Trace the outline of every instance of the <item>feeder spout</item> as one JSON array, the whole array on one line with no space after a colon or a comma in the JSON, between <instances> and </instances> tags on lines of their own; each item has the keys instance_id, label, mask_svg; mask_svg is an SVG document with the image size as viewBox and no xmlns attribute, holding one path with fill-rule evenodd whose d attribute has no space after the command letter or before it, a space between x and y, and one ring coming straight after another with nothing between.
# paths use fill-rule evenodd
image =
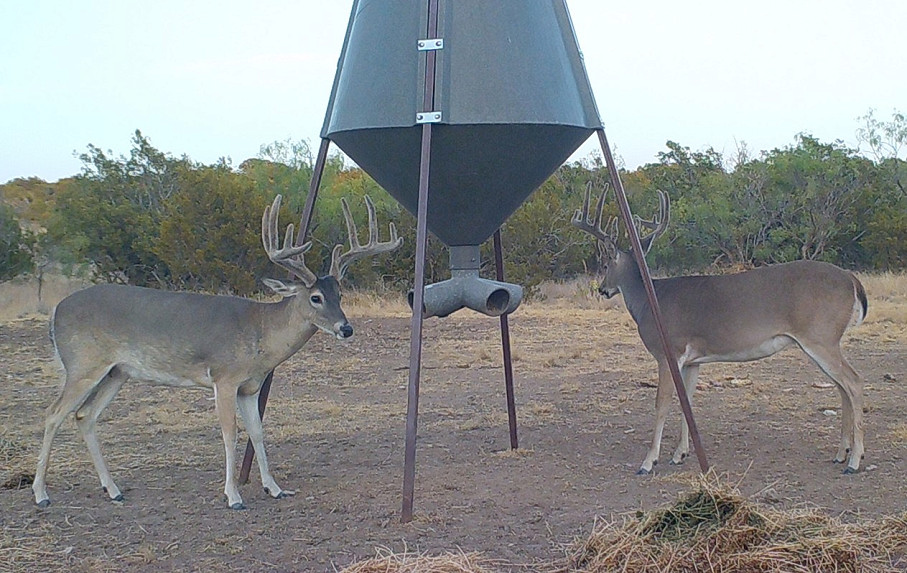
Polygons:
<instances>
[{"instance_id":1,"label":"feeder spout","mask_svg":"<svg viewBox=\"0 0 907 573\"><path fill-rule=\"evenodd\" d=\"M436 316L443 317L463 308L469 308L486 315L495 317L511 313L518 307L522 300L523 290L519 285L479 278L479 258L477 245L468 247L451 247L450 257L452 278L441 282L425 286L424 289L422 313L424 318ZM409 291L408 300L411 309L414 301L413 291Z\"/></svg>"}]
</instances>

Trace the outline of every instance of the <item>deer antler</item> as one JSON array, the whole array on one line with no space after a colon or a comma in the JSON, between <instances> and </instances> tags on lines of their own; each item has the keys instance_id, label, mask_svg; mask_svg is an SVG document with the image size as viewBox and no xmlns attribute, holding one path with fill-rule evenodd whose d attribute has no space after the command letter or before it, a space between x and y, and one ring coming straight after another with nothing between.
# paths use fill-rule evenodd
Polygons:
<instances>
[{"instance_id":1,"label":"deer antler","mask_svg":"<svg viewBox=\"0 0 907 573\"><path fill-rule=\"evenodd\" d=\"M282 199L282 195L277 195L270 206L265 208L262 218L262 242L269 259L276 264L286 269L303 281L307 288L312 286L317 280L317 276L304 264L303 255L313 246L310 241L296 247L294 236L294 224L288 224L282 248L280 246L280 239L278 229L278 223L279 211Z\"/></svg>"},{"instance_id":2,"label":"deer antler","mask_svg":"<svg viewBox=\"0 0 907 573\"><path fill-rule=\"evenodd\" d=\"M670 201L668 196L663 190L658 190L659 198L659 213L650 221L643 220L636 215L635 219L638 227L644 228L652 230L650 234L642 238L640 242L644 252L648 253L654 240L663 235L667 228L670 218Z\"/></svg>"},{"instance_id":3,"label":"deer antler","mask_svg":"<svg viewBox=\"0 0 907 573\"><path fill-rule=\"evenodd\" d=\"M343 245L336 245L333 251L330 274L340 282L350 264L364 257L394 250L402 244L402 238L398 238L396 228L393 222L389 223L390 240L386 242L378 242L379 235L374 205L369 196L364 196L369 218L369 239L367 245L361 245L358 238L358 232L347 202L343 197L341 200L342 208L348 231L350 246L350 250L342 254Z\"/></svg>"},{"instance_id":4,"label":"deer antler","mask_svg":"<svg viewBox=\"0 0 907 573\"><path fill-rule=\"evenodd\" d=\"M607 246L616 246L618 238L617 218L611 218L606 225L607 230L603 229L601 223L603 214L604 202L607 192L607 184L598 202L594 218L590 218L589 210L592 187L591 181L587 186L582 210L576 210L571 222L574 226L592 235L601 241ZM636 215L635 222L637 227L651 230L652 232L641 239L642 250L647 253L650 249L653 241L665 233L670 219L670 201L668 195L659 189L659 213L650 220L644 220Z\"/></svg>"},{"instance_id":5,"label":"deer antler","mask_svg":"<svg viewBox=\"0 0 907 573\"><path fill-rule=\"evenodd\" d=\"M608 189L608 184L605 185L596 207L594 218L590 218L589 209L592 190L592 182L587 184L582 210L577 210L572 218L571 223L577 228L590 234L609 246L616 246L617 240L617 219L611 218L606 225L608 229L607 231L602 228L601 223L603 215L604 204Z\"/></svg>"}]
</instances>

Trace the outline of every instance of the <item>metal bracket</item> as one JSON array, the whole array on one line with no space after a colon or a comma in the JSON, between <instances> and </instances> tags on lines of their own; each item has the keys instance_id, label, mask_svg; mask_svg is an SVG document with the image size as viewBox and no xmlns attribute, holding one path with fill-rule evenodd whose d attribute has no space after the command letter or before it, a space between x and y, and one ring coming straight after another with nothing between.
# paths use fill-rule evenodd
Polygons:
<instances>
[{"instance_id":1,"label":"metal bracket","mask_svg":"<svg viewBox=\"0 0 907 573\"><path fill-rule=\"evenodd\" d=\"M419 51L431 51L443 49L443 39L435 38L437 39L428 39L418 40L417 47Z\"/></svg>"},{"instance_id":2,"label":"metal bracket","mask_svg":"<svg viewBox=\"0 0 907 573\"><path fill-rule=\"evenodd\" d=\"M416 114L416 124L437 123L442 120L442 113L439 111L429 111L425 112L420 112Z\"/></svg>"}]
</instances>

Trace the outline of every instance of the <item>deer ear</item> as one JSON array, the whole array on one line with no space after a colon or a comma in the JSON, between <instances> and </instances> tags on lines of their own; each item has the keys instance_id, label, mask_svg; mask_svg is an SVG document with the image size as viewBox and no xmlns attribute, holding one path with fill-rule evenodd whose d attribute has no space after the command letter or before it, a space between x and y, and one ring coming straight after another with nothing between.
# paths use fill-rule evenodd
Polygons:
<instances>
[{"instance_id":1,"label":"deer ear","mask_svg":"<svg viewBox=\"0 0 907 573\"><path fill-rule=\"evenodd\" d=\"M286 284L279 280L267 278L263 278L262 280L266 286L268 286L273 292L286 298L296 296L299 292L299 286L292 284Z\"/></svg>"}]
</instances>

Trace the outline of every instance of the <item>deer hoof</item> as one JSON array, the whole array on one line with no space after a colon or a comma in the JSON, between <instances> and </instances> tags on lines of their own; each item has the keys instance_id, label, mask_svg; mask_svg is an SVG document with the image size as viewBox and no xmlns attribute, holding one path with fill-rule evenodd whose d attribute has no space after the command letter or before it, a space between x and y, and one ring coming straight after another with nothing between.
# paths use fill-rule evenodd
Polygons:
<instances>
[{"instance_id":1,"label":"deer hoof","mask_svg":"<svg viewBox=\"0 0 907 573\"><path fill-rule=\"evenodd\" d=\"M636 475L641 476L649 475L652 472L649 470L644 469L646 468L640 468L636 473Z\"/></svg>"},{"instance_id":2,"label":"deer hoof","mask_svg":"<svg viewBox=\"0 0 907 573\"><path fill-rule=\"evenodd\" d=\"M853 468L848 466L848 467L844 469L842 473L845 475L851 475L857 473L858 469L859 468Z\"/></svg>"},{"instance_id":3,"label":"deer hoof","mask_svg":"<svg viewBox=\"0 0 907 573\"><path fill-rule=\"evenodd\" d=\"M39 502L37 502L37 506L40 508L47 508L51 503L49 499L44 499Z\"/></svg>"},{"instance_id":4,"label":"deer hoof","mask_svg":"<svg viewBox=\"0 0 907 573\"><path fill-rule=\"evenodd\" d=\"M124 496L121 494L120 494L110 500L114 502L123 502L124 500Z\"/></svg>"},{"instance_id":5,"label":"deer hoof","mask_svg":"<svg viewBox=\"0 0 907 573\"><path fill-rule=\"evenodd\" d=\"M248 508L242 503L240 501L229 506L230 510L245 510Z\"/></svg>"}]
</instances>

